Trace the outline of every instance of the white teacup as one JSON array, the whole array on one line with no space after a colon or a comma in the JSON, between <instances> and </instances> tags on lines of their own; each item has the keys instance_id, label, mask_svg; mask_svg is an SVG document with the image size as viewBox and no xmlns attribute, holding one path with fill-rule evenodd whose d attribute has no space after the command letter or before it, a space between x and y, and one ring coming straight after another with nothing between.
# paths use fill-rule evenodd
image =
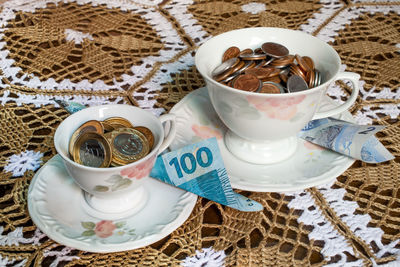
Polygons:
<instances>
[{"instance_id":1,"label":"white teacup","mask_svg":"<svg viewBox=\"0 0 400 267\"><path fill-rule=\"evenodd\" d=\"M148 111L129 105L105 105L86 108L71 115L62 122L58 127L55 134L54 139L55 148L62 158L67 171L74 180L85 192L86 207L89 207L87 211L93 214L132 214L138 211L146 204L148 192L142 183L146 180L155 162L157 155L167 148L172 141L176 134L175 119L175 115L171 114L162 115L158 118ZM75 162L70 158L68 150L70 138L76 129L84 123L90 120L97 120L101 121L111 117L122 117L128 120L135 126L144 126L150 129L154 136L154 144L152 149L147 156L135 162L123 166L104 168L98 168L85 166ZM170 129L166 137L162 123L170 121Z\"/></svg>"},{"instance_id":2,"label":"white teacup","mask_svg":"<svg viewBox=\"0 0 400 267\"><path fill-rule=\"evenodd\" d=\"M258 164L266 164L278 162L287 159L295 152L297 144L296 134L311 120L331 116L347 110L356 100L359 90L358 82L360 77L358 74L349 72L340 72L341 60L336 51L326 43L317 38L302 32L288 29L260 27L235 30L221 34L210 39L200 46L196 53L195 62L197 68L205 80L213 107L220 118L229 129L224 139L227 147L234 155L243 160ZM222 84L212 78L211 73L221 62L222 56L225 50L232 46L237 46L242 50L246 48L257 48L266 42L274 42L283 45L289 49L290 54L297 54L311 57L315 64L316 69L322 73L322 84L317 87L303 91L287 94L263 94L238 90ZM347 101L338 107L322 112L317 111L329 85L337 79L350 80L353 86L352 94Z\"/></svg>"}]
</instances>

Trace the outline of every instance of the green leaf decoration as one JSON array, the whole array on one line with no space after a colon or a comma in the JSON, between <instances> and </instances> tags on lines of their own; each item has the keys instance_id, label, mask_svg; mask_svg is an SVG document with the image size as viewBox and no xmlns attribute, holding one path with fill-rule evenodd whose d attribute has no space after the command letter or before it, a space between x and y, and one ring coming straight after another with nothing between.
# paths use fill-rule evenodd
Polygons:
<instances>
[{"instance_id":1,"label":"green leaf decoration","mask_svg":"<svg viewBox=\"0 0 400 267\"><path fill-rule=\"evenodd\" d=\"M83 228L91 230L95 228L95 223L91 222L81 222L81 224Z\"/></svg>"},{"instance_id":2,"label":"green leaf decoration","mask_svg":"<svg viewBox=\"0 0 400 267\"><path fill-rule=\"evenodd\" d=\"M112 185L112 191L115 191L123 189L128 187L132 182L130 179L126 178L125 178L121 180Z\"/></svg>"},{"instance_id":3,"label":"green leaf decoration","mask_svg":"<svg viewBox=\"0 0 400 267\"><path fill-rule=\"evenodd\" d=\"M244 99L239 97L237 97L232 100L232 104L235 105L240 108L245 108L249 106L248 102Z\"/></svg>"},{"instance_id":4,"label":"green leaf decoration","mask_svg":"<svg viewBox=\"0 0 400 267\"><path fill-rule=\"evenodd\" d=\"M237 110L237 116L240 116L247 119L252 120L256 120L260 118L261 116L257 110L257 109L249 107L248 108L244 108Z\"/></svg>"},{"instance_id":5,"label":"green leaf decoration","mask_svg":"<svg viewBox=\"0 0 400 267\"><path fill-rule=\"evenodd\" d=\"M220 102L220 106L221 110L225 113L231 113L233 110L231 106L224 102Z\"/></svg>"},{"instance_id":6,"label":"green leaf decoration","mask_svg":"<svg viewBox=\"0 0 400 267\"><path fill-rule=\"evenodd\" d=\"M98 185L94 187L94 191L101 192L107 192L109 189L109 187L100 185Z\"/></svg>"},{"instance_id":7,"label":"green leaf decoration","mask_svg":"<svg viewBox=\"0 0 400 267\"><path fill-rule=\"evenodd\" d=\"M128 234L131 235L136 235L135 230L136 229L132 229L128 231Z\"/></svg>"},{"instance_id":8,"label":"green leaf decoration","mask_svg":"<svg viewBox=\"0 0 400 267\"><path fill-rule=\"evenodd\" d=\"M122 228L125 224L126 226L126 222L124 221L120 222L119 222L115 224L116 228Z\"/></svg>"},{"instance_id":9,"label":"green leaf decoration","mask_svg":"<svg viewBox=\"0 0 400 267\"><path fill-rule=\"evenodd\" d=\"M80 235L85 236L91 236L95 235L95 232L92 230L87 230L85 231Z\"/></svg>"},{"instance_id":10,"label":"green leaf decoration","mask_svg":"<svg viewBox=\"0 0 400 267\"><path fill-rule=\"evenodd\" d=\"M118 182L124 178L120 175L118 174L110 176L108 179L104 180L111 183L115 183Z\"/></svg>"}]
</instances>

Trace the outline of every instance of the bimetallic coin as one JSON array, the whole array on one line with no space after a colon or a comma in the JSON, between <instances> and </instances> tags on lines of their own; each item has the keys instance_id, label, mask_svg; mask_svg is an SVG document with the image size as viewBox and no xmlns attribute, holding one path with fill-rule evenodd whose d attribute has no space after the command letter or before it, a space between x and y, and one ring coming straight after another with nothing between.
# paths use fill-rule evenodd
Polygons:
<instances>
[{"instance_id":1,"label":"bimetallic coin","mask_svg":"<svg viewBox=\"0 0 400 267\"><path fill-rule=\"evenodd\" d=\"M224 62L229 59L233 58L238 57L240 53L240 49L238 47L234 46L233 46L229 48L228 48L224 53L222 57L222 62Z\"/></svg>"},{"instance_id":2,"label":"bimetallic coin","mask_svg":"<svg viewBox=\"0 0 400 267\"><path fill-rule=\"evenodd\" d=\"M101 123L101 122L94 120L90 120L80 126L72 135L70 139L69 146L69 152L72 157L73 153L73 149L76 142L80 135L81 135L87 132L95 132L101 134L103 133L104 129L102 124Z\"/></svg>"},{"instance_id":3,"label":"bimetallic coin","mask_svg":"<svg viewBox=\"0 0 400 267\"><path fill-rule=\"evenodd\" d=\"M105 168L109 166L111 162L111 147L110 145L103 135L95 132L86 132L78 137L75 143L73 150L73 160L78 163L87 166L92 167Z\"/></svg>"},{"instance_id":4,"label":"bimetallic coin","mask_svg":"<svg viewBox=\"0 0 400 267\"><path fill-rule=\"evenodd\" d=\"M245 54L252 54L253 52L253 50L249 48L247 48L245 49L239 52L241 53L238 55Z\"/></svg>"},{"instance_id":5,"label":"bimetallic coin","mask_svg":"<svg viewBox=\"0 0 400 267\"><path fill-rule=\"evenodd\" d=\"M313 69L308 65L306 60L303 59L300 55L296 54L295 56L296 62L297 60L298 65L302 71L306 73L311 70Z\"/></svg>"},{"instance_id":6,"label":"bimetallic coin","mask_svg":"<svg viewBox=\"0 0 400 267\"><path fill-rule=\"evenodd\" d=\"M154 141L154 136L152 132L149 128L143 126L140 126L132 128L136 130L137 130L143 134L146 138L149 144L149 150L151 151L152 147L153 149Z\"/></svg>"},{"instance_id":7,"label":"bimetallic coin","mask_svg":"<svg viewBox=\"0 0 400 267\"><path fill-rule=\"evenodd\" d=\"M149 150L149 144L145 136L140 132L132 128L123 128L115 130L111 133L111 146L113 157L112 161L121 164L127 164L138 160L142 158L148 154Z\"/></svg>"},{"instance_id":8,"label":"bimetallic coin","mask_svg":"<svg viewBox=\"0 0 400 267\"><path fill-rule=\"evenodd\" d=\"M262 44L261 48L263 52L269 56L276 58L281 58L286 56L289 55L289 50L284 46L280 44L272 42L267 42L263 44Z\"/></svg>"},{"instance_id":9,"label":"bimetallic coin","mask_svg":"<svg viewBox=\"0 0 400 267\"><path fill-rule=\"evenodd\" d=\"M233 79L233 87L237 89L246 91L253 92L257 91L262 85L261 81L254 75L250 74L241 74L243 75L239 75L234 81Z\"/></svg>"},{"instance_id":10,"label":"bimetallic coin","mask_svg":"<svg viewBox=\"0 0 400 267\"><path fill-rule=\"evenodd\" d=\"M240 60L237 58L231 58L216 67L211 73L212 77L215 77L220 75L226 71L233 67L237 64L238 64Z\"/></svg>"},{"instance_id":11,"label":"bimetallic coin","mask_svg":"<svg viewBox=\"0 0 400 267\"><path fill-rule=\"evenodd\" d=\"M103 123L107 125L108 127L112 127L113 129L113 130L121 128L132 128L134 127L129 120L126 119L121 117L111 117L104 120L103 119Z\"/></svg>"},{"instance_id":12,"label":"bimetallic coin","mask_svg":"<svg viewBox=\"0 0 400 267\"><path fill-rule=\"evenodd\" d=\"M296 75L293 75L289 77L287 83L287 89L289 93L293 92L297 92L305 90L309 89L308 88L308 86L304 79L300 76Z\"/></svg>"},{"instance_id":13,"label":"bimetallic coin","mask_svg":"<svg viewBox=\"0 0 400 267\"><path fill-rule=\"evenodd\" d=\"M313 70L315 67L313 60L309 57L307 56L303 56L302 58L311 69Z\"/></svg>"}]
</instances>

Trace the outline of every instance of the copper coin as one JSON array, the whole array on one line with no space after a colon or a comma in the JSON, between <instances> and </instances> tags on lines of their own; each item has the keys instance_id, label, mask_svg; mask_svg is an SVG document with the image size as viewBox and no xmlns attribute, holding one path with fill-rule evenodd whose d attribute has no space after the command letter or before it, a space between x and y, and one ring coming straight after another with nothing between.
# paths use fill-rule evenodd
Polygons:
<instances>
[{"instance_id":1,"label":"copper coin","mask_svg":"<svg viewBox=\"0 0 400 267\"><path fill-rule=\"evenodd\" d=\"M313 60L309 57L307 56L303 56L302 58L311 69L314 69L315 67Z\"/></svg>"},{"instance_id":2,"label":"copper coin","mask_svg":"<svg viewBox=\"0 0 400 267\"><path fill-rule=\"evenodd\" d=\"M245 49L241 51L240 50L240 55L243 54L253 54L253 50L249 48L248 48L246 49Z\"/></svg>"},{"instance_id":3,"label":"copper coin","mask_svg":"<svg viewBox=\"0 0 400 267\"><path fill-rule=\"evenodd\" d=\"M259 79L264 79L268 77L273 70L265 68L253 68L245 70L245 74L252 74L258 78Z\"/></svg>"},{"instance_id":4,"label":"copper coin","mask_svg":"<svg viewBox=\"0 0 400 267\"><path fill-rule=\"evenodd\" d=\"M276 84L272 83L263 83L263 84L259 92L260 93L277 94L281 93L281 91L279 87Z\"/></svg>"},{"instance_id":5,"label":"copper coin","mask_svg":"<svg viewBox=\"0 0 400 267\"><path fill-rule=\"evenodd\" d=\"M306 73L311 70L312 70L310 66L307 63L300 55L296 54L295 57L295 58L298 64L302 71Z\"/></svg>"},{"instance_id":6,"label":"copper coin","mask_svg":"<svg viewBox=\"0 0 400 267\"><path fill-rule=\"evenodd\" d=\"M80 135L81 135L88 132L95 132L101 134L102 134L104 130L103 126L100 121L94 120L89 120L83 124L76 130L75 130L70 139L69 144L69 152L72 157L73 154L74 146L76 142Z\"/></svg>"},{"instance_id":7,"label":"copper coin","mask_svg":"<svg viewBox=\"0 0 400 267\"><path fill-rule=\"evenodd\" d=\"M290 69L290 73L294 74L292 75L297 75L301 77L302 77L305 81L306 77L305 73L301 70L299 66L295 64L291 64Z\"/></svg>"},{"instance_id":8,"label":"copper coin","mask_svg":"<svg viewBox=\"0 0 400 267\"><path fill-rule=\"evenodd\" d=\"M281 71L280 69L272 67L265 67L263 68L269 71L269 73L268 77L271 77L278 76Z\"/></svg>"},{"instance_id":9,"label":"copper coin","mask_svg":"<svg viewBox=\"0 0 400 267\"><path fill-rule=\"evenodd\" d=\"M264 54L264 53L261 48L257 48L254 50L254 54Z\"/></svg>"},{"instance_id":10,"label":"copper coin","mask_svg":"<svg viewBox=\"0 0 400 267\"><path fill-rule=\"evenodd\" d=\"M148 140L149 146L149 148L150 152L154 144L154 136L152 132L149 128L143 126L139 126L137 127L132 128L136 130L137 130L143 134L146 138Z\"/></svg>"},{"instance_id":11,"label":"copper coin","mask_svg":"<svg viewBox=\"0 0 400 267\"><path fill-rule=\"evenodd\" d=\"M307 72L306 77L306 81L309 87L311 88L315 87L314 82L315 84L315 74L314 70L309 70L311 71Z\"/></svg>"},{"instance_id":12,"label":"copper coin","mask_svg":"<svg viewBox=\"0 0 400 267\"><path fill-rule=\"evenodd\" d=\"M279 75L277 76L269 77L262 80L262 82L273 82L279 84L281 81L281 79Z\"/></svg>"},{"instance_id":13,"label":"copper coin","mask_svg":"<svg viewBox=\"0 0 400 267\"><path fill-rule=\"evenodd\" d=\"M309 89L308 88L308 86L304 79L300 76L296 75L291 75L293 76L290 76L287 82L287 89L289 93L293 92L297 92L305 90Z\"/></svg>"},{"instance_id":14,"label":"copper coin","mask_svg":"<svg viewBox=\"0 0 400 267\"><path fill-rule=\"evenodd\" d=\"M270 65L275 67L278 68L284 68L288 66L292 63L294 62L295 56L291 55L289 55L287 56L273 60L270 64Z\"/></svg>"},{"instance_id":15,"label":"copper coin","mask_svg":"<svg viewBox=\"0 0 400 267\"><path fill-rule=\"evenodd\" d=\"M239 63L240 60L237 58L231 58L219 65L212 71L211 75L214 77L218 76L222 74L233 67L234 66Z\"/></svg>"},{"instance_id":16,"label":"copper coin","mask_svg":"<svg viewBox=\"0 0 400 267\"><path fill-rule=\"evenodd\" d=\"M237 89L246 91L253 92L257 91L261 86L261 82L255 75L249 74L241 74L243 75L239 75L233 82L233 87Z\"/></svg>"},{"instance_id":17,"label":"copper coin","mask_svg":"<svg viewBox=\"0 0 400 267\"><path fill-rule=\"evenodd\" d=\"M239 53L240 53L240 49L238 47L234 46L233 46L229 48L224 52L224 53L222 57L222 62L224 62L229 59L233 58L238 57Z\"/></svg>"},{"instance_id":18,"label":"copper coin","mask_svg":"<svg viewBox=\"0 0 400 267\"><path fill-rule=\"evenodd\" d=\"M265 42L261 47L264 53L272 57L277 58L285 57L285 56L289 55L289 50L284 46L280 44L272 42Z\"/></svg>"}]
</instances>

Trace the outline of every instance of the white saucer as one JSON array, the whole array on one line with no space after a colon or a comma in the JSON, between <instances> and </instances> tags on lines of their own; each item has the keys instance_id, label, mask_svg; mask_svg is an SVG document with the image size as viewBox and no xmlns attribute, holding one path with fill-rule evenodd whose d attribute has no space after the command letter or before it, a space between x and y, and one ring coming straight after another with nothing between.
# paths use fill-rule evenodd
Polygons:
<instances>
[{"instance_id":1,"label":"white saucer","mask_svg":"<svg viewBox=\"0 0 400 267\"><path fill-rule=\"evenodd\" d=\"M188 144L196 142L211 137L216 136L218 141L219 147L233 188L259 192L286 192L295 191L327 183L333 180L351 166L355 160L332 151L321 148L299 138L297 148L295 154L286 160L275 164L261 165L253 164L240 160L228 151L223 141L223 137L227 129L218 117L213 108L209 98L206 87L195 90L186 96L169 111L177 115L177 136L170 146L171 150L177 149ZM321 111L336 104L326 95L321 106ZM354 121L349 112L345 112L335 117L343 120Z\"/></svg>"},{"instance_id":2,"label":"white saucer","mask_svg":"<svg viewBox=\"0 0 400 267\"><path fill-rule=\"evenodd\" d=\"M149 198L144 208L133 215L114 221L90 215L83 206L83 192L74 182L65 169L61 157L57 155L50 160L36 173L30 185L28 193L28 207L31 218L38 228L52 239L61 244L81 250L92 252L114 252L134 249L146 246L163 238L180 226L190 215L196 203L197 196L191 193L166 184L151 178L147 179L144 185L149 193Z\"/></svg>"}]
</instances>

